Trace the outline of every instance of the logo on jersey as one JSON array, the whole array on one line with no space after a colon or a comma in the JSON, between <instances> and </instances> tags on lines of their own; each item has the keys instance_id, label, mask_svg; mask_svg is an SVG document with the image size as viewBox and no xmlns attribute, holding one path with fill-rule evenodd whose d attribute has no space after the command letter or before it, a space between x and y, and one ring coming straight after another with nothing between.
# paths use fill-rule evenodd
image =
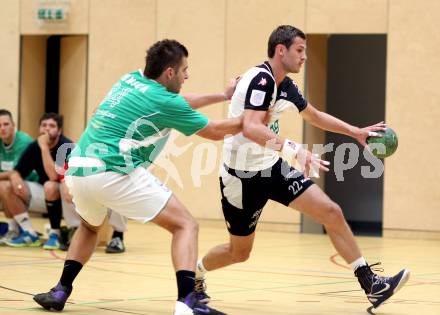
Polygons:
<instances>
[{"instance_id":1,"label":"logo on jersey","mask_svg":"<svg viewBox=\"0 0 440 315\"><path fill-rule=\"evenodd\" d=\"M287 92L281 91L280 96L281 97L287 97Z\"/></svg>"},{"instance_id":2,"label":"logo on jersey","mask_svg":"<svg viewBox=\"0 0 440 315\"><path fill-rule=\"evenodd\" d=\"M284 179L287 181L292 178L296 178L302 175L301 174L299 171L298 171L294 169L295 170L290 171L285 177Z\"/></svg>"},{"instance_id":3,"label":"logo on jersey","mask_svg":"<svg viewBox=\"0 0 440 315\"><path fill-rule=\"evenodd\" d=\"M264 86L268 83L267 82L266 78L261 78L260 83L259 81L258 85Z\"/></svg>"},{"instance_id":4,"label":"logo on jersey","mask_svg":"<svg viewBox=\"0 0 440 315\"><path fill-rule=\"evenodd\" d=\"M263 105L265 97L266 92L258 90L252 90L252 92L250 98L250 104L254 106L259 106Z\"/></svg>"},{"instance_id":5,"label":"logo on jersey","mask_svg":"<svg viewBox=\"0 0 440 315\"><path fill-rule=\"evenodd\" d=\"M292 141L288 141L287 144L288 145L291 147L292 147L293 150L296 150L297 145Z\"/></svg>"},{"instance_id":6,"label":"logo on jersey","mask_svg":"<svg viewBox=\"0 0 440 315\"><path fill-rule=\"evenodd\" d=\"M280 129L279 125L279 121L278 119L276 120L269 126L270 130L276 134L279 134Z\"/></svg>"}]
</instances>

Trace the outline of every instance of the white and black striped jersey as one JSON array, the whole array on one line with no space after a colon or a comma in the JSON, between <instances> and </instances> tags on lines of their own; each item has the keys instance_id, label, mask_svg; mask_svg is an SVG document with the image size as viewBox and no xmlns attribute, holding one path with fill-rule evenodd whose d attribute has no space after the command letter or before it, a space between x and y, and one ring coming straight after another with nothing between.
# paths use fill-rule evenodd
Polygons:
<instances>
[{"instance_id":1,"label":"white and black striped jersey","mask_svg":"<svg viewBox=\"0 0 440 315\"><path fill-rule=\"evenodd\" d=\"M302 95L297 86L290 78L286 77L277 88L272 70L268 62L266 62L250 69L243 75L237 86L229 106L228 118L243 116L245 109L264 111L272 110L272 116L268 126L274 133L278 134L280 130L279 125L279 119L283 111L287 109L295 109L299 112L306 108L307 104L306 100ZM278 153L272 149L266 148L243 136L242 132L225 139L223 149L223 162L232 169L248 171L256 171L266 169L272 167L279 158Z\"/></svg>"}]
</instances>

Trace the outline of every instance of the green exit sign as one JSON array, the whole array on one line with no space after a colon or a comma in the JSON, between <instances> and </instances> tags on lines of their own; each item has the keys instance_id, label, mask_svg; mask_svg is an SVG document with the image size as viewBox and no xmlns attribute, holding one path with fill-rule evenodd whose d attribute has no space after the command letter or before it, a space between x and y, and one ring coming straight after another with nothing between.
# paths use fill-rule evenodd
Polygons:
<instances>
[{"instance_id":1,"label":"green exit sign","mask_svg":"<svg viewBox=\"0 0 440 315\"><path fill-rule=\"evenodd\" d=\"M37 12L37 18L40 20L56 20L60 21L66 19L66 13L65 9L61 8L39 8Z\"/></svg>"}]
</instances>

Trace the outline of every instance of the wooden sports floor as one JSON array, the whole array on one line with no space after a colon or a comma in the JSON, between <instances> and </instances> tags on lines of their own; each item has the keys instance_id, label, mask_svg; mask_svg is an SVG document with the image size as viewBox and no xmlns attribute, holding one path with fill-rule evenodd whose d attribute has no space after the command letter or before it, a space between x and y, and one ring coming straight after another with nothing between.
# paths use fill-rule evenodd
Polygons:
<instances>
[{"instance_id":1,"label":"wooden sports floor","mask_svg":"<svg viewBox=\"0 0 440 315\"><path fill-rule=\"evenodd\" d=\"M357 238L369 263L381 261L387 275L394 274L404 267L411 269L412 274L408 283L394 298L377 310L369 310L369 304L352 273L334 250L326 236L262 231L258 231L254 251L250 261L210 273L207 278L208 292L213 298L212 306L233 315L304 314L334 315L349 314L363 314L440 315L440 241L406 240L363 237ZM67 314L83 315L98 314L109 315L138 314L151 315L172 314L176 293L175 279L170 257L170 237L168 233L151 224L144 225L131 221L125 239L127 250L125 254L104 254L104 247L99 247L74 284L74 290L63 312ZM23 249L0 247L0 314L39 314L48 313L33 302L32 295L47 290L58 281L66 253L59 251L45 251L39 248ZM199 253L205 253L211 246L227 240L226 230L201 225ZM41 229L44 219L34 219L34 225Z\"/></svg>"}]
</instances>

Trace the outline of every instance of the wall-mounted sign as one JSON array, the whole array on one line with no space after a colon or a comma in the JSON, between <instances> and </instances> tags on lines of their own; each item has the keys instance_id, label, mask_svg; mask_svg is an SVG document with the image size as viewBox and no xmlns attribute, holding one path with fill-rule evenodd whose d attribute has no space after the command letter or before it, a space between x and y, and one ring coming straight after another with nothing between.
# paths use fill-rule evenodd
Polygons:
<instances>
[{"instance_id":1,"label":"wall-mounted sign","mask_svg":"<svg viewBox=\"0 0 440 315\"><path fill-rule=\"evenodd\" d=\"M65 20L67 17L67 13L64 8L40 8L38 9L37 18L40 20Z\"/></svg>"},{"instance_id":2,"label":"wall-mounted sign","mask_svg":"<svg viewBox=\"0 0 440 315\"><path fill-rule=\"evenodd\" d=\"M56 23L65 22L68 18L70 6L70 0L36 0L36 16L37 20L41 23Z\"/></svg>"}]
</instances>

